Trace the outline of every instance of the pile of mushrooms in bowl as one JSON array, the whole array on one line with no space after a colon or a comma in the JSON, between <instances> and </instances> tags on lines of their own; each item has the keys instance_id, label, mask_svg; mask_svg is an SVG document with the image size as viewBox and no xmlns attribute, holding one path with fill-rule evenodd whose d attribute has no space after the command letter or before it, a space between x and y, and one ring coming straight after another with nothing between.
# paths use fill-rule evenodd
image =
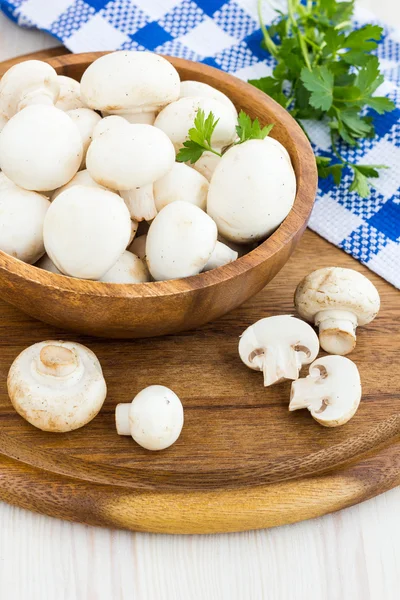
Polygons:
<instances>
[{"instance_id":1,"label":"pile of mushrooms in bowl","mask_svg":"<svg viewBox=\"0 0 400 600\"><path fill-rule=\"evenodd\" d=\"M113 337L133 337L157 335L193 328L227 312L261 289L287 261L306 225L315 196L316 174L312 150L300 128L283 109L259 91L229 75L206 66L179 59L167 59L148 52L125 51L106 54L68 56L43 62L29 59L10 68L0 80L0 205L3 211L0 226L0 295L26 312L49 323L92 334Z\"/></svg>"}]
</instances>

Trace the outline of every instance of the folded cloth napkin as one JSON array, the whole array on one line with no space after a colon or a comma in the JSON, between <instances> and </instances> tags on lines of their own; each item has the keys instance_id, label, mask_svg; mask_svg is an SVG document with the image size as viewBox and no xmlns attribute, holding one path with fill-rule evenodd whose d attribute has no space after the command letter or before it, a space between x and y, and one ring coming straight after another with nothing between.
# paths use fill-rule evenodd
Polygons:
<instances>
[{"instance_id":1,"label":"folded cloth napkin","mask_svg":"<svg viewBox=\"0 0 400 600\"><path fill-rule=\"evenodd\" d=\"M275 61L260 46L262 35L258 24L256 0L0 0L1 9L21 26L36 27L58 37L71 52L124 49L149 50L202 62L231 73L242 79L256 78L270 74ZM363 199L348 190L350 174L346 174L340 187L336 187L330 178L320 181L317 201L309 224L310 228L357 259L400 289L400 31L394 31L386 27L383 39L377 51L386 80L379 90L379 95L388 94L396 103L396 110L381 116L373 114L377 135L374 139L363 140L358 148L342 147L342 154L355 163L385 164L390 168L382 171L369 199ZM331 143L323 124L305 123L316 153L329 156ZM356 10L355 27L374 20L368 12ZM272 8L265 6L264 22L272 21L276 15Z\"/></svg>"}]
</instances>

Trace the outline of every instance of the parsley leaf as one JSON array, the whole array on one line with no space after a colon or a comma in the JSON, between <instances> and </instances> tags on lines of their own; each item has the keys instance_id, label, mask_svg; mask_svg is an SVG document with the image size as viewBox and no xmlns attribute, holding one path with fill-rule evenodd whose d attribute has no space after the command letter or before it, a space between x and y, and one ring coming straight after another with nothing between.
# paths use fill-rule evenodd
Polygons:
<instances>
[{"instance_id":1,"label":"parsley leaf","mask_svg":"<svg viewBox=\"0 0 400 600\"><path fill-rule=\"evenodd\" d=\"M238 136L241 143L251 139L263 139L268 136L270 132L273 127L272 123L261 128L258 118L253 121L251 119L243 110L241 110L238 117L238 124L236 127L236 131Z\"/></svg>"},{"instance_id":2,"label":"parsley leaf","mask_svg":"<svg viewBox=\"0 0 400 600\"><path fill-rule=\"evenodd\" d=\"M301 72L301 79L306 89L311 92L310 99L310 103L313 107L328 111L332 105L333 99L333 88L334 78L332 73L327 67L323 66L324 67L316 67L311 71L304 67Z\"/></svg>"}]
</instances>

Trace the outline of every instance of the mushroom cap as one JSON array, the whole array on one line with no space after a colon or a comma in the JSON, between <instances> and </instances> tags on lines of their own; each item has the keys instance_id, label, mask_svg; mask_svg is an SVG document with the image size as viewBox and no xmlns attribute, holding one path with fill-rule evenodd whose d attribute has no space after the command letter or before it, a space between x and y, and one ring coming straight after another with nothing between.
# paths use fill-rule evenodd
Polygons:
<instances>
[{"instance_id":1,"label":"mushroom cap","mask_svg":"<svg viewBox=\"0 0 400 600\"><path fill-rule=\"evenodd\" d=\"M203 270L205 272L225 265L236 260L238 257L238 252L232 249L227 245L217 240L215 247L210 257Z\"/></svg>"},{"instance_id":2,"label":"mushroom cap","mask_svg":"<svg viewBox=\"0 0 400 600\"><path fill-rule=\"evenodd\" d=\"M85 108L78 108L66 111L66 113L73 121L76 125L80 133L83 147L83 154L80 168L85 168L86 156L87 151L92 139L93 131L95 127L101 119L100 115L91 109Z\"/></svg>"},{"instance_id":3,"label":"mushroom cap","mask_svg":"<svg viewBox=\"0 0 400 600\"><path fill-rule=\"evenodd\" d=\"M186 202L178 201L169 204L159 212L151 224L147 235L146 250L146 260L151 274L155 280L162 280L175 279L187 277L200 273L208 261L215 247L217 239L217 228L215 222L197 206Z\"/></svg>"},{"instance_id":4,"label":"mushroom cap","mask_svg":"<svg viewBox=\"0 0 400 600\"><path fill-rule=\"evenodd\" d=\"M82 108L85 106L80 96L80 83L74 79L67 76L58 75L57 79L59 86L59 94L55 106L61 110L66 111Z\"/></svg>"},{"instance_id":5,"label":"mushroom cap","mask_svg":"<svg viewBox=\"0 0 400 600\"><path fill-rule=\"evenodd\" d=\"M146 250L147 234L143 234L139 236L136 236L127 249L141 259L144 260L146 259Z\"/></svg>"},{"instance_id":6,"label":"mushroom cap","mask_svg":"<svg viewBox=\"0 0 400 600\"><path fill-rule=\"evenodd\" d=\"M270 346L283 345L293 348L300 356L302 364L308 364L312 362L318 354L319 348L319 342L318 337L313 329L308 324L301 320L289 315L279 315L261 319L246 329L241 336L239 342L239 354L242 361L250 368L257 371L263 371L262 360L262 352L258 352Z\"/></svg>"},{"instance_id":7,"label":"mushroom cap","mask_svg":"<svg viewBox=\"0 0 400 600\"><path fill-rule=\"evenodd\" d=\"M124 127L113 127L99 135L95 134L87 153L86 160L87 168L93 179L101 185L117 190L128 190L149 184L162 177L173 167L175 160L175 154L174 149L168 137L160 130L150 125L140 124L129 124L127 121Z\"/></svg>"},{"instance_id":8,"label":"mushroom cap","mask_svg":"<svg viewBox=\"0 0 400 600\"><path fill-rule=\"evenodd\" d=\"M180 82L178 71L164 58L151 52L117 51L98 58L85 71L81 80L81 96L87 106L93 109L116 114L130 112L153 111L179 98Z\"/></svg>"},{"instance_id":9,"label":"mushroom cap","mask_svg":"<svg viewBox=\"0 0 400 600\"><path fill-rule=\"evenodd\" d=\"M374 319L380 309L380 298L377 289L369 279L355 270L338 267L329 267L316 270L307 275L297 286L294 299L296 308L301 317L313 323L315 315L325 310L338 310L350 312L356 316L359 325L366 325Z\"/></svg>"},{"instance_id":10,"label":"mushroom cap","mask_svg":"<svg viewBox=\"0 0 400 600\"><path fill-rule=\"evenodd\" d=\"M107 391L106 385L98 359L90 349L76 342L52 341L43 341L26 348L14 361L9 371L7 383L10 399L16 411L31 424L44 431L55 432L67 432L81 427L93 419L102 407Z\"/></svg>"},{"instance_id":11,"label":"mushroom cap","mask_svg":"<svg viewBox=\"0 0 400 600\"><path fill-rule=\"evenodd\" d=\"M229 149L220 160L215 168L210 184L207 202L207 212L216 221L220 234L227 239L239 243L248 243L263 239L275 231L291 210L296 195L296 180L292 165L287 161L286 151L268 137L262 140L258 139L250 140Z\"/></svg>"},{"instance_id":12,"label":"mushroom cap","mask_svg":"<svg viewBox=\"0 0 400 600\"><path fill-rule=\"evenodd\" d=\"M40 102L46 103L52 105L57 100L60 89L57 73L50 65L42 61L36 60L27 60L11 67L2 77L0 83L0 112L8 119L15 115L18 111L26 107L30 101L34 102L35 96L40 96Z\"/></svg>"},{"instance_id":13,"label":"mushroom cap","mask_svg":"<svg viewBox=\"0 0 400 600\"><path fill-rule=\"evenodd\" d=\"M161 385L151 385L138 393L132 401L129 413L129 418L132 438L141 446L149 450L162 450L172 445L178 438L181 432L184 420L184 416L182 404L178 396L170 389Z\"/></svg>"},{"instance_id":14,"label":"mushroom cap","mask_svg":"<svg viewBox=\"0 0 400 600\"><path fill-rule=\"evenodd\" d=\"M342 425L352 418L360 403L362 392L360 377L357 367L350 359L337 355L333 355L318 358L309 366L309 375L305 378L292 382L291 400L289 406L290 411L307 407L314 419L324 426L331 427Z\"/></svg>"},{"instance_id":15,"label":"mushroom cap","mask_svg":"<svg viewBox=\"0 0 400 600\"><path fill-rule=\"evenodd\" d=\"M37 261L35 265L36 267L53 273L62 275L62 274L52 261L46 253L39 261Z\"/></svg>"},{"instance_id":16,"label":"mushroom cap","mask_svg":"<svg viewBox=\"0 0 400 600\"><path fill-rule=\"evenodd\" d=\"M79 185L101 189L108 191L112 191L107 188L98 184L91 176L88 171L89 170L83 169L85 170L78 171L70 181L63 186L54 190L51 196L51 201L54 201L56 197L60 195L64 191L74 186Z\"/></svg>"},{"instance_id":17,"label":"mushroom cap","mask_svg":"<svg viewBox=\"0 0 400 600\"><path fill-rule=\"evenodd\" d=\"M157 115L154 126L165 132L174 145L176 152L180 149L189 136L189 130L193 127L195 118L199 109L203 109L206 118L211 111L218 122L211 137L211 142L213 147L221 147L231 144L236 138L236 131L237 119L233 111L224 104L214 98L194 97L184 97L168 105Z\"/></svg>"},{"instance_id":18,"label":"mushroom cap","mask_svg":"<svg viewBox=\"0 0 400 600\"><path fill-rule=\"evenodd\" d=\"M25 262L33 264L45 253L43 238L43 226L46 214L50 205L49 200L36 192L28 191L13 185L0 189L0 249L8 254Z\"/></svg>"},{"instance_id":19,"label":"mushroom cap","mask_svg":"<svg viewBox=\"0 0 400 600\"><path fill-rule=\"evenodd\" d=\"M205 151L199 159L193 164L188 165L201 174L210 182L216 167L221 159L221 157L209 151ZM215 147L216 151L221 153L221 148Z\"/></svg>"},{"instance_id":20,"label":"mushroom cap","mask_svg":"<svg viewBox=\"0 0 400 600\"><path fill-rule=\"evenodd\" d=\"M100 279L115 263L127 247L131 233L131 221L128 209L120 196L105 190L78 185L70 188L63 192L52 202L45 219L43 232L46 251L50 258L62 273L74 277L89 279Z\"/></svg>"},{"instance_id":21,"label":"mushroom cap","mask_svg":"<svg viewBox=\"0 0 400 600\"><path fill-rule=\"evenodd\" d=\"M167 205L176 201L185 201L193 204L204 210L206 209L207 196L209 184L205 177L185 164L181 163L175 162L171 170L163 177L154 182L153 190L155 205L158 212Z\"/></svg>"},{"instance_id":22,"label":"mushroom cap","mask_svg":"<svg viewBox=\"0 0 400 600\"><path fill-rule=\"evenodd\" d=\"M41 191L53 190L67 183L77 172L81 163L83 152L81 137L78 128L67 114L53 106L36 104L25 108L10 119L0 134L0 167L9 178L19 186L30 190Z\"/></svg>"},{"instance_id":23,"label":"mushroom cap","mask_svg":"<svg viewBox=\"0 0 400 600\"><path fill-rule=\"evenodd\" d=\"M180 98L185 97L208 97L217 100L228 107L234 112L235 118L237 117L237 111L232 101L225 94L208 84L202 82L190 80L180 82Z\"/></svg>"},{"instance_id":24,"label":"mushroom cap","mask_svg":"<svg viewBox=\"0 0 400 600\"><path fill-rule=\"evenodd\" d=\"M110 283L116 283L120 284L124 283L131 284L142 283L150 281L150 274L144 261L130 251L124 251L115 264L111 268L111 269L104 274L100 281Z\"/></svg>"}]
</instances>

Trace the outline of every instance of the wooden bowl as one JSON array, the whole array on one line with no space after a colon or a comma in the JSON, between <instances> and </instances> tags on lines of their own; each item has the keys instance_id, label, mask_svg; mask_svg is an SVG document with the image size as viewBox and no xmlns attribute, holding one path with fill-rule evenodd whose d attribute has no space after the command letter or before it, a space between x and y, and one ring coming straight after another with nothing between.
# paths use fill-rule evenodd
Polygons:
<instances>
[{"instance_id":1,"label":"wooden bowl","mask_svg":"<svg viewBox=\"0 0 400 600\"><path fill-rule=\"evenodd\" d=\"M290 154L297 180L297 194L292 210L276 232L254 250L229 265L185 279L132 285L124 284L111 284L75 279L53 274L24 263L0 251L0 297L32 316L55 326L97 336L119 338L150 337L192 329L217 318L235 308L262 289L278 272L289 258L305 229L315 199L317 175L312 149L302 130L287 112L273 100L252 86L226 73L205 65L181 59L167 57L179 72L182 80L192 79L208 83L228 95L237 107L241 108L253 118L258 117L261 123L275 123L271 134L284 145ZM80 79L87 66L104 53L87 53L54 57L45 60L60 74Z\"/></svg>"}]
</instances>

